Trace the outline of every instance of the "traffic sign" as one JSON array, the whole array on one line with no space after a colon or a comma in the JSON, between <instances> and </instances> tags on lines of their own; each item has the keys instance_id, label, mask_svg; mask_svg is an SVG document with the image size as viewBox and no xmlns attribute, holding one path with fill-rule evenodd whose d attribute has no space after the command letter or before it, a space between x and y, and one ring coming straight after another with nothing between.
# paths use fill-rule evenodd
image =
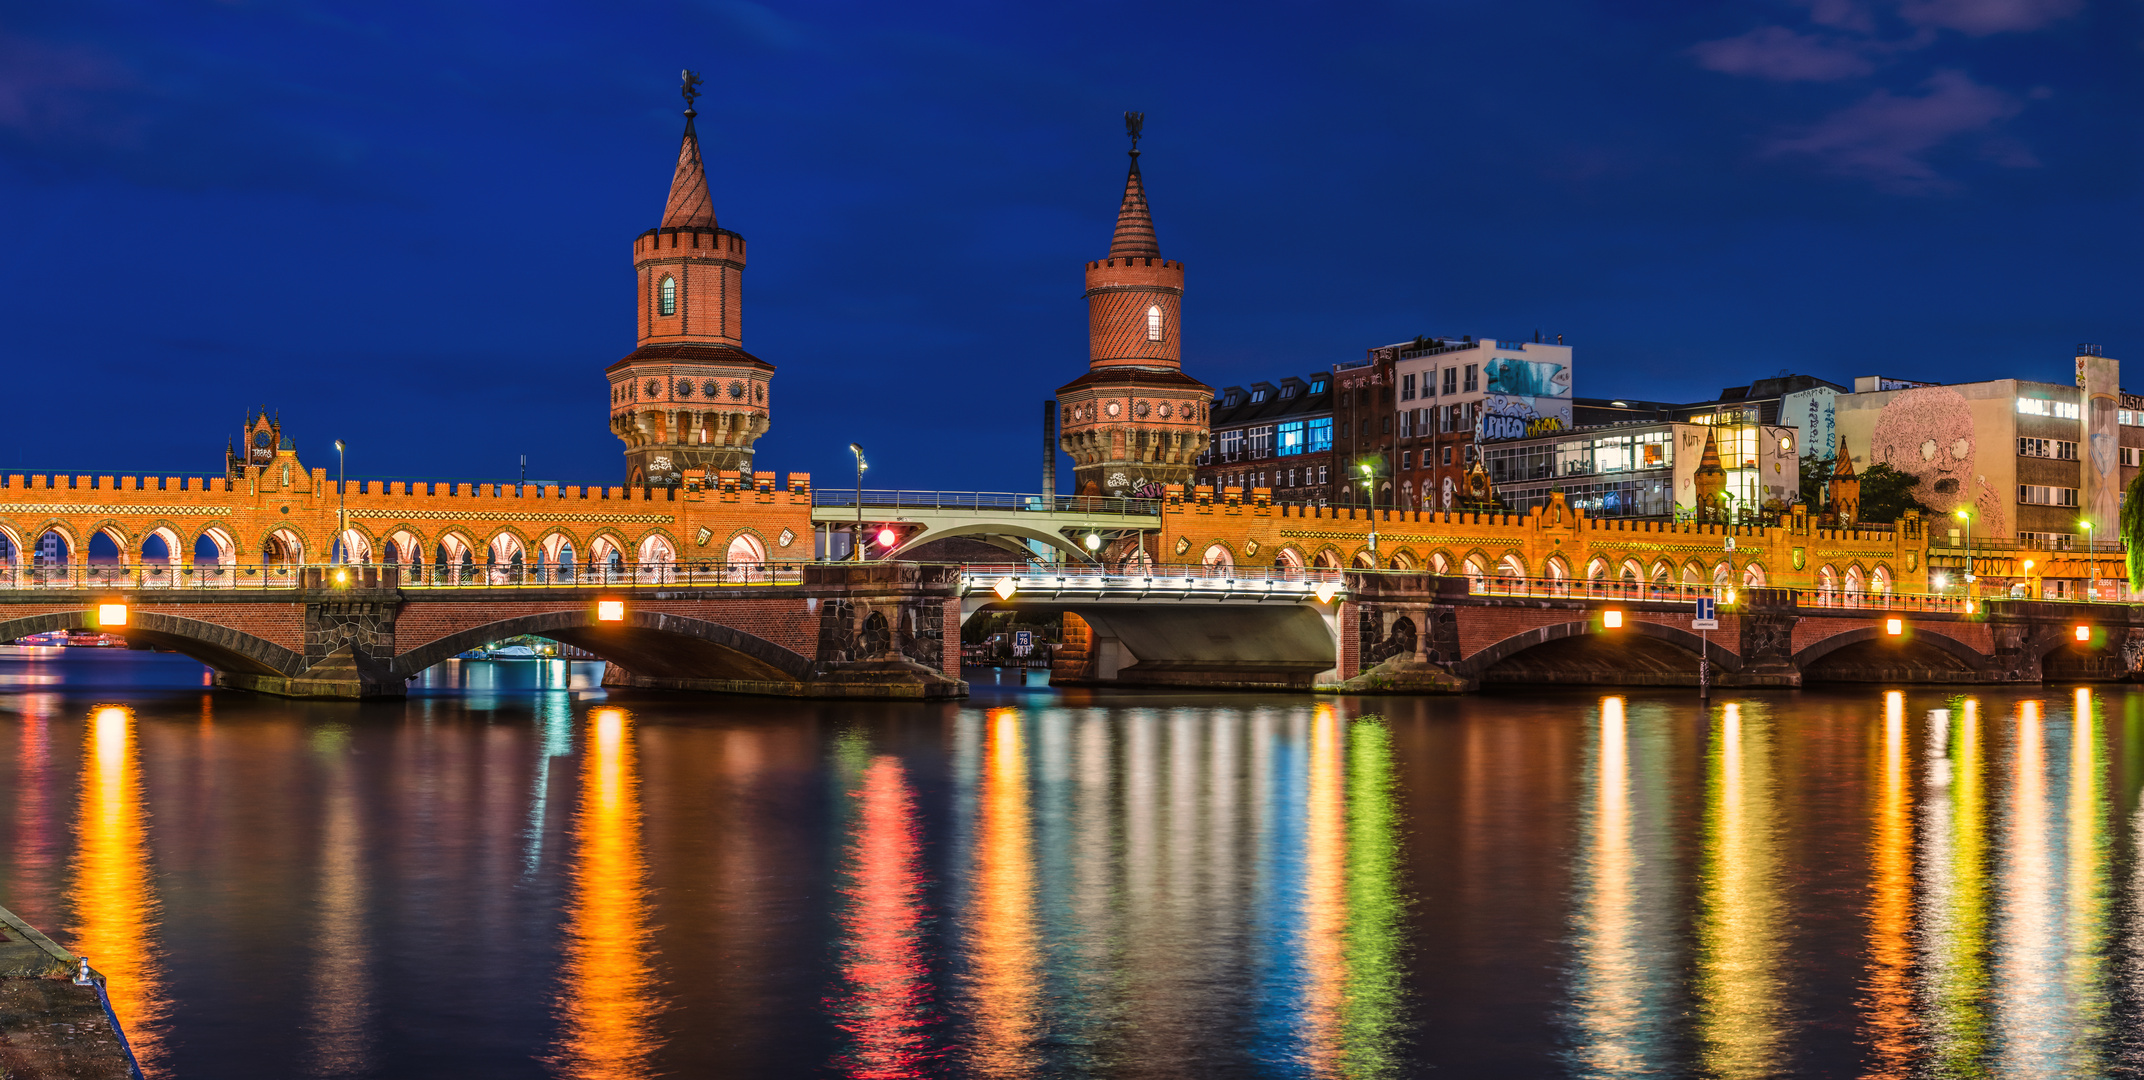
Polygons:
<instances>
[{"instance_id":1,"label":"traffic sign","mask_svg":"<svg viewBox=\"0 0 2144 1080\"><path fill-rule=\"evenodd\" d=\"M1032 631L1024 630L1016 630L1014 634L1014 644L1016 648L1026 649L1032 646Z\"/></svg>"},{"instance_id":2,"label":"traffic sign","mask_svg":"<svg viewBox=\"0 0 2144 1080\"><path fill-rule=\"evenodd\" d=\"M1697 630L1719 630L1714 599L1706 597L1696 599L1696 610L1692 619L1691 628Z\"/></svg>"}]
</instances>

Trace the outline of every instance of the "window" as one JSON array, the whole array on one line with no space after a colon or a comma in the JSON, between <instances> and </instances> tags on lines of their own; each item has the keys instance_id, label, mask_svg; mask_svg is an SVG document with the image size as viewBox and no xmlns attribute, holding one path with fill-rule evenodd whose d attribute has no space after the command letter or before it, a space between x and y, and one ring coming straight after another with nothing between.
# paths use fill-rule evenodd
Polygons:
<instances>
[{"instance_id":1,"label":"window","mask_svg":"<svg viewBox=\"0 0 2144 1080\"><path fill-rule=\"evenodd\" d=\"M1317 468L1317 483L1321 485L1328 483L1328 467L1322 465Z\"/></svg>"},{"instance_id":2,"label":"window","mask_svg":"<svg viewBox=\"0 0 2144 1080\"><path fill-rule=\"evenodd\" d=\"M1164 340L1164 330L1162 309L1157 305L1152 305L1147 312L1147 339L1151 342L1160 342Z\"/></svg>"},{"instance_id":3,"label":"window","mask_svg":"<svg viewBox=\"0 0 2144 1080\"><path fill-rule=\"evenodd\" d=\"M1350 434L1350 425L1344 422L1339 425L1339 436L1342 438L1348 438Z\"/></svg>"},{"instance_id":4,"label":"window","mask_svg":"<svg viewBox=\"0 0 2144 1080\"><path fill-rule=\"evenodd\" d=\"M675 278L667 275L661 279L659 286L659 314L663 316L674 316L677 312L677 288Z\"/></svg>"},{"instance_id":5,"label":"window","mask_svg":"<svg viewBox=\"0 0 2144 1080\"><path fill-rule=\"evenodd\" d=\"M1437 392L1436 382L1437 372L1433 369L1423 374L1421 390L1423 397L1434 397Z\"/></svg>"},{"instance_id":6,"label":"window","mask_svg":"<svg viewBox=\"0 0 2144 1080\"><path fill-rule=\"evenodd\" d=\"M2055 402L2054 407L2055 414L2058 418L2075 419L2080 419L2080 408L2078 404L2073 402Z\"/></svg>"},{"instance_id":7,"label":"window","mask_svg":"<svg viewBox=\"0 0 2144 1080\"><path fill-rule=\"evenodd\" d=\"M1387 434L1391 433L1392 427L1392 416L1388 414L1382 418L1380 434Z\"/></svg>"},{"instance_id":8,"label":"window","mask_svg":"<svg viewBox=\"0 0 2144 1080\"><path fill-rule=\"evenodd\" d=\"M1330 417L1313 419L1308 422L1306 452L1315 453L1331 451L1333 438L1333 422Z\"/></svg>"},{"instance_id":9,"label":"window","mask_svg":"<svg viewBox=\"0 0 2144 1080\"><path fill-rule=\"evenodd\" d=\"M1242 452L1244 433L1242 429L1231 429L1217 433L1217 440L1222 461L1234 460Z\"/></svg>"},{"instance_id":10,"label":"window","mask_svg":"<svg viewBox=\"0 0 2144 1080\"><path fill-rule=\"evenodd\" d=\"M1478 371L1479 365L1470 364L1465 366L1464 387L1466 392L1475 392L1478 388Z\"/></svg>"},{"instance_id":11,"label":"window","mask_svg":"<svg viewBox=\"0 0 2144 1080\"><path fill-rule=\"evenodd\" d=\"M1452 447L1448 445L1442 447L1441 456L1441 465L1448 466L1452 465Z\"/></svg>"},{"instance_id":12,"label":"window","mask_svg":"<svg viewBox=\"0 0 2144 1080\"><path fill-rule=\"evenodd\" d=\"M2051 416L2067 419L2077 419L2081 416L2078 404L2074 402L2051 401L2046 399L2021 397L2016 400L2016 411L2021 414L2044 416Z\"/></svg>"},{"instance_id":13,"label":"window","mask_svg":"<svg viewBox=\"0 0 2144 1080\"><path fill-rule=\"evenodd\" d=\"M2072 550L2076 539L2075 534L2045 532L2019 531L2018 540L2021 546L2038 548L2050 551Z\"/></svg>"},{"instance_id":14,"label":"window","mask_svg":"<svg viewBox=\"0 0 2144 1080\"><path fill-rule=\"evenodd\" d=\"M2123 409L2117 411L2118 424L2126 426L2144 426L2144 410L2135 410Z\"/></svg>"},{"instance_id":15,"label":"window","mask_svg":"<svg viewBox=\"0 0 2144 1080\"><path fill-rule=\"evenodd\" d=\"M1400 457L1400 469L1409 471L1412 467L1412 451L1402 451Z\"/></svg>"},{"instance_id":16,"label":"window","mask_svg":"<svg viewBox=\"0 0 2144 1080\"><path fill-rule=\"evenodd\" d=\"M2018 440L2020 456L2066 460L2077 460L2078 444L2072 441L2020 437Z\"/></svg>"},{"instance_id":17,"label":"window","mask_svg":"<svg viewBox=\"0 0 2144 1080\"><path fill-rule=\"evenodd\" d=\"M1294 421L1280 424L1276 428L1277 438L1277 451L1279 455L1286 456L1298 455L1304 453L1306 437L1306 425L1304 421Z\"/></svg>"},{"instance_id":18,"label":"window","mask_svg":"<svg viewBox=\"0 0 2144 1080\"><path fill-rule=\"evenodd\" d=\"M1412 410L1402 410L1399 415L1400 420L1399 435L1404 438L1413 436Z\"/></svg>"},{"instance_id":19,"label":"window","mask_svg":"<svg viewBox=\"0 0 2144 1080\"><path fill-rule=\"evenodd\" d=\"M1415 398L1416 381L1417 375L1410 373L1403 376L1400 394L1400 400L1411 400Z\"/></svg>"},{"instance_id":20,"label":"window","mask_svg":"<svg viewBox=\"0 0 2144 1080\"><path fill-rule=\"evenodd\" d=\"M1457 385L1456 380L1459 372L1457 368L1448 368L1443 370L1443 381L1442 390L1444 394L1449 395L1457 392Z\"/></svg>"},{"instance_id":21,"label":"window","mask_svg":"<svg viewBox=\"0 0 2144 1080\"><path fill-rule=\"evenodd\" d=\"M2144 447L2119 447L2120 464L2125 467L2133 467L2144 466Z\"/></svg>"},{"instance_id":22,"label":"window","mask_svg":"<svg viewBox=\"0 0 2144 1080\"><path fill-rule=\"evenodd\" d=\"M1250 456L1254 459L1270 457L1273 453L1273 442L1275 429L1271 424L1249 429L1249 444Z\"/></svg>"},{"instance_id":23,"label":"window","mask_svg":"<svg viewBox=\"0 0 2144 1080\"><path fill-rule=\"evenodd\" d=\"M2078 506L2078 492L2076 488L2041 485L2018 485L2018 502L2022 504L2070 507Z\"/></svg>"},{"instance_id":24,"label":"window","mask_svg":"<svg viewBox=\"0 0 2144 1080\"><path fill-rule=\"evenodd\" d=\"M1310 393L1315 394L1324 392L1326 388L1326 380L1319 379L1312 382L1310 388Z\"/></svg>"},{"instance_id":25,"label":"window","mask_svg":"<svg viewBox=\"0 0 2144 1080\"><path fill-rule=\"evenodd\" d=\"M1292 383L1284 385L1281 389L1281 397L1284 399L1291 398L1295 395L1296 385Z\"/></svg>"},{"instance_id":26,"label":"window","mask_svg":"<svg viewBox=\"0 0 2144 1080\"><path fill-rule=\"evenodd\" d=\"M1266 400L1266 391L1263 389L1256 389L1251 394L1250 399L1252 403L1260 403Z\"/></svg>"}]
</instances>

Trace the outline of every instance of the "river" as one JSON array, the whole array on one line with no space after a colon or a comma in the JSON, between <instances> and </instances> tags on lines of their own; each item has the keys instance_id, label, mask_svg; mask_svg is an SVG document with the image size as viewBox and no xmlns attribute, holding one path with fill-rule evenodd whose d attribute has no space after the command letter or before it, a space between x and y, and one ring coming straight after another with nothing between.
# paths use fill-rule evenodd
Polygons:
<instances>
[{"instance_id":1,"label":"river","mask_svg":"<svg viewBox=\"0 0 2144 1080\"><path fill-rule=\"evenodd\" d=\"M2144 1072L2144 876L2139 876L2144 694L2117 687L1844 689L1727 694L1703 709L1688 690L1566 691L1432 699L1062 691L982 670L966 703L921 705L604 694L596 665L455 663L436 668L405 703L303 703L203 689L200 665L175 656L109 650L1 650L0 662L0 901L99 967L151 1077L980 1077L2089 1076Z\"/></svg>"}]
</instances>

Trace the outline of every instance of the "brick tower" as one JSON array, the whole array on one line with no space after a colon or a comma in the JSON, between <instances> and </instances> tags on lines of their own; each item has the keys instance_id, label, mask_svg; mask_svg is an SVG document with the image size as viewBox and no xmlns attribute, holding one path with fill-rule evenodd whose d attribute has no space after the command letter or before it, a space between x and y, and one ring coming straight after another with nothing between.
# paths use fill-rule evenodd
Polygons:
<instances>
[{"instance_id":1,"label":"brick tower","mask_svg":"<svg viewBox=\"0 0 2144 1080\"><path fill-rule=\"evenodd\" d=\"M717 226L694 122L700 76L686 71L683 92L687 104L683 140L661 225L635 238L634 264L638 281L637 349L609 367L611 429L625 444L628 484L674 485L686 469L752 471L754 441L768 429L771 366L741 348L741 282L747 248L741 235Z\"/></svg>"},{"instance_id":2,"label":"brick tower","mask_svg":"<svg viewBox=\"0 0 2144 1080\"><path fill-rule=\"evenodd\" d=\"M1158 497L1164 484L1190 484L1196 460L1207 446L1211 389L1181 371L1180 305L1183 292L1184 266L1161 257L1140 172L1138 143L1144 114L1126 113L1131 162L1109 257L1085 266L1090 325L1090 370L1056 392L1062 432L1058 445L1074 459L1077 494Z\"/></svg>"}]
</instances>

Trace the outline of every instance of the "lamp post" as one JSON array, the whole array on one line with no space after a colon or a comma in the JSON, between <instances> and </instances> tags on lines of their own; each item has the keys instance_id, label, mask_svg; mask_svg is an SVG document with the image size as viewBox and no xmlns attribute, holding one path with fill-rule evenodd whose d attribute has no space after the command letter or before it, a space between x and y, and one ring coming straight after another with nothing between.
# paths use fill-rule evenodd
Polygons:
<instances>
[{"instance_id":1,"label":"lamp post","mask_svg":"<svg viewBox=\"0 0 2144 1080\"><path fill-rule=\"evenodd\" d=\"M867 467L863 452L859 444L852 442L849 447L856 459L856 519L854 535L854 553L855 561L863 561L864 532L861 495L863 474Z\"/></svg>"},{"instance_id":2,"label":"lamp post","mask_svg":"<svg viewBox=\"0 0 2144 1080\"><path fill-rule=\"evenodd\" d=\"M2096 552L2091 541L2092 522L2088 519L2083 519L2078 523L2084 532L2085 552L2089 567L2090 576L2086 600L2091 601L2096 600L2096 581L2097 573Z\"/></svg>"},{"instance_id":3,"label":"lamp post","mask_svg":"<svg viewBox=\"0 0 2144 1080\"><path fill-rule=\"evenodd\" d=\"M1976 580L1975 565L1971 536L1972 518L1966 509L1960 508L1954 512L1954 516L1965 524L1965 555L1967 562L1964 574L1964 584L1963 589L1969 606L1973 599L1973 584Z\"/></svg>"},{"instance_id":4,"label":"lamp post","mask_svg":"<svg viewBox=\"0 0 2144 1080\"><path fill-rule=\"evenodd\" d=\"M347 540L345 446L342 440L338 439L333 442L338 455L338 532L335 547L340 550L339 562L348 563Z\"/></svg>"},{"instance_id":5,"label":"lamp post","mask_svg":"<svg viewBox=\"0 0 2144 1080\"><path fill-rule=\"evenodd\" d=\"M1374 569L1381 569L1381 560L1378 549L1377 524L1375 502L1375 473L1371 464L1367 462L1359 463L1360 470L1365 478L1364 483L1370 516L1370 526L1368 541Z\"/></svg>"}]
</instances>

